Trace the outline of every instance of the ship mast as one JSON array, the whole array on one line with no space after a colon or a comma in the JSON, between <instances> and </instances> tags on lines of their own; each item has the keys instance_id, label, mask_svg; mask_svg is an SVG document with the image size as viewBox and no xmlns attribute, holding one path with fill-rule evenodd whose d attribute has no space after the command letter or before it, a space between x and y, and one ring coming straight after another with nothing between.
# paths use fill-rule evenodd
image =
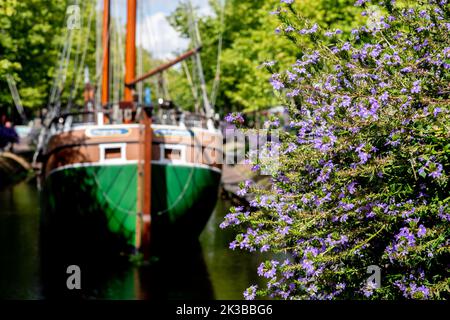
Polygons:
<instances>
[{"instance_id":1,"label":"ship mast","mask_svg":"<svg viewBox=\"0 0 450 320\"><path fill-rule=\"evenodd\" d=\"M136 48L135 44L136 40L136 0L127 0L127 22L126 37L125 70L125 83L131 82L135 77L136 55ZM133 102L133 88L126 85L124 95L124 100L127 102Z\"/></svg>"},{"instance_id":2,"label":"ship mast","mask_svg":"<svg viewBox=\"0 0 450 320\"><path fill-rule=\"evenodd\" d=\"M110 0L104 0L103 17L102 43L103 50L103 54L102 87L101 104L104 108L108 104L109 100L109 80L110 58L110 38L109 34L110 26Z\"/></svg>"},{"instance_id":3,"label":"ship mast","mask_svg":"<svg viewBox=\"0 0 450 320\"><path fill-rule=\"evenodd\" d=\"M148 258L150 242L151 228L151 183L152 185L151 174L152 144L152 130L151 126L152 122L151 105L142 107L141 118L140 140L138 172L138 201L137 206L139 214L136 220L136 247L144 252L144 257ZM136 76L136 11L137 5L136 0L127 0L127 22L126 37L125 68L125 84L132 82ZM125 85L124 100L121 104L122 108L136 111L134 100L134 86Z\"/></svg>"}]
</instances>

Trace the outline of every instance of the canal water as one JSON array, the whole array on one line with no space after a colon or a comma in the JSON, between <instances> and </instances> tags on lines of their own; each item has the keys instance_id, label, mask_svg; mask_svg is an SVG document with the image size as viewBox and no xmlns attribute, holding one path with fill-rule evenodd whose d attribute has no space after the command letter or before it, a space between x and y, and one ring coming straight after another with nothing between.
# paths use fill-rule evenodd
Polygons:
<instances>
[{"instance_id":1,"label":"canal water","mask_svg":"<svg viewBox=\"0 0 450 320\"><path fill-rule=\"evenodd\" d=\"M137 266L132 264L118 265L113 263L81 271L83 298L90 299L243 299L243 291L252 284L258 284L257 268L263 257L257 254L229 250L228 245L233 238L233 230L221 230L219 226L230 205L221 199L199 239L199 243L186 249L172 250L163 261L155 261L149 266ZM34 181L24 182L5 190L0 190L0 299L48 299L45 288L52 279L43 276L41 270L41 249L39 243L39 225L40 217L39 194ZM89 281L83 281L84 276L89 277Z\"/></svg>"}]
</instances>

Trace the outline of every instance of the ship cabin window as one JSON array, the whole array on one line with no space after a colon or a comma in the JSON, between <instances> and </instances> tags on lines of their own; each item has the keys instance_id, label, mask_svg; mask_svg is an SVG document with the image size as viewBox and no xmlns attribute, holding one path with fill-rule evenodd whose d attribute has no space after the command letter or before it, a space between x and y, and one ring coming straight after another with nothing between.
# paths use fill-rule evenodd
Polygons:
<instances>
[{"instance_id":1,"label":"ship cabin window","mask_svg":"<svg viewBox=\"0 0 450 320\"><path fill-rule=\"evenodd\" d=\"M115 143L113 144L101 144L99 145L100 153L100 162L119 162L126 161L126 144L120 143Z\"/></svg>"},{"instance_id":2,"label":"ship cabin window","mask_svg":"<svg viewBox=\"0 0 450 320\"><path fill-rule=\"evenodd\" d=\"M180 145L161 144L160 147L160 161L167 162L177 163L186 162L186 155L185 157L186 150L186 146Z\"/></svg>"},{"instance_id":3,"label":"ship cabin window","mask_svg":"<svg viewBox=\"0 0 450 320\"><path fill-rule=\"evenodd\" d=\"M120 159L121 157L121 148L108 148L106 149L105 150L105 160L114 159Z\"/></svg>"},{"instance_id":4,"label":"ship cabin window","mask_svg":"<svg viewBox=\"0 0 450 320\"><path fill-rule=\"evenodd\" d=\"M181 158L181 150L171 149L169 148L165 148L165 153L164 158L168 160L180 160Z\"/></svg>"}]
</instances>

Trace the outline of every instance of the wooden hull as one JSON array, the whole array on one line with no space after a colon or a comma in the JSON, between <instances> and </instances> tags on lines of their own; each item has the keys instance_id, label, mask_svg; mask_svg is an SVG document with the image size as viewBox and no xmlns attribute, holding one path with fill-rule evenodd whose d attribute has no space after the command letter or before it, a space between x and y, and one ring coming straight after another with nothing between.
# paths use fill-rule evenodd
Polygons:
<instances>
[{"instance_id":1,"label":"wooden hull","mask_svg":"<svg viewBox=\"0 0 450 320\"><path fill-rule=\"evenodd\" d=\"M138 126L93 126L76 131L56 135L50 139L42 193L43 215L43 232L48 243L54 243L64 238L63 242L72 247L105 251L120 252L133 250L138 242L139 213L139 145ZM199 235L215 206L221 175L221 170L218 157L221 153L220 144L212 144L210 140L221 139L220 134L210 134L205 130L196 132L169 126L153 126L154 135L152 169L152 199L151 232L153 244L162 245L168 241L185 241L187 237L194 239ZM213 153L216 158L203 161L195 151L196 148L203 151L203 156L210 157ZM103 128L109 129L109 132L94 131ZM166 151L177 150L175 154ZM206 165L206 161L214 163Z\"/></svg>"}]
</instances>

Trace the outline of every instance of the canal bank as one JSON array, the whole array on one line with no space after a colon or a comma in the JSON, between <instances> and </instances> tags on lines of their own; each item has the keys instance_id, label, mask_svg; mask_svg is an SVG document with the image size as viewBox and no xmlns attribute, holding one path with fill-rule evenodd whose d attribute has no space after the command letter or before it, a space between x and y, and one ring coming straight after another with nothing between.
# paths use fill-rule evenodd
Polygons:
<instances>
[{"instance_id":1,"label":"canal bank","mask_svg":"<svg viewBox=\"0 0 450 320\"><path fill-rule=\"evenodd\" d=\"M90 265L82 270L82 290L66 297L75 296L88 299L243 299L242 292L250 285L258 282L256 270L263 257L245 252L229 250L228 245L232 240L234 235L230 230L222 230L218 227L230 206L228 201L220 200L200 237L197 245L191 245L188 250L182 247L169 249L162 258L146 267L137 267L130 264L118 264L106 262L102 265ZM13 187L0 191L0 299L42 299L55 297L59 294L48 290L54 281L59 281L57 277L43 277L39 231L40 208L39 197L35 181L19 183ZM66 275L66 270L61 267L60 274Z\"/></svg>"}]
</instances>

